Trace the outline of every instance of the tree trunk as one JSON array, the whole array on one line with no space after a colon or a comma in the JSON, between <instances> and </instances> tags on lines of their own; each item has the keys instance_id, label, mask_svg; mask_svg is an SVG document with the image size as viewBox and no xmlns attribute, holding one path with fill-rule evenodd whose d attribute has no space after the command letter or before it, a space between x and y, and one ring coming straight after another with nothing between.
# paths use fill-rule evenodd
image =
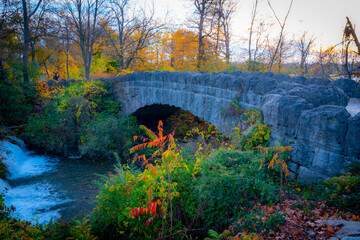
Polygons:
<instances>
[{"instance_id":1,"label":"tree trunk","mask_svg":"<svg viewBox=\"0 0 360 240\"><path fill-rule=\"evenodd\" d=\"M252 43L252 39L254 24L256 17L257 12L258 0L256 0L253 7L252 13L251 24L249 29L249 33L248 50L248 70L250 70L252 58L251 47Z\"/></svg>"},{"instance_id":2,"label":"tree trunk","mask_svg":"<svg viewBox=\"0 0 360 240\"><path fill-rule=\"evenodd\" d=\"M197 68L199 72L203 64L204 58L204 45L203 40L204 42L203 29L204 19L203 14L201 14L200 19L199 27L198 40L198 61Z\"/></svg>"},{"instance_id":3,"label":"tree trunk","mask_svg":"<svg viewBox=\"0 0 360 240\"><path fill-rule=\"evenodd\" d=\"M0 83L5 83L6 79L5 71L3 63L3 58L4 57L0 56Z\"/></svg>"},{"instance_id":4,"label":"tree trunk","mask_svg":"<svg viewBox=\"0 0 360 240\"><path fill-rule=\"evenodd\" d=\"M46 61L44 61L44 65L47 77L50 79L50 75L49 75L46 63Z\"/></svg>"},{"instance_id":5,"label":"tree trunk","mask_svg":"<svg viewBox=\"0 0 360 240\"><path fill-rule=\"evenodd\" d=\"M86 80L89 80L90 78L90 67L88 63L86 63L85 66L85 76Z\"/></svg>"},{"instance_id":6,"label":"tree trunk","mask_svg":"<svg viewBox=\"0 0 360 240\"><path fill-rule=\"evenodd\" d=\"M358 53L360 56L360 43L355 32L355 29L354 29L352 24L349 18L347 16L346 19L347 17L347 21L349 28L350 32L354 38L354 41L358 49Z\"/></svg>"},{"instance_id":7,"label":"tree trunk","mask_svg":"<svg viewBox=\"0 0 360 240\"><path fill-rule=\"evenodd\" d=\"M350 69L349 71L348 56L348 51L350 43L349 41L346 46L345 55L345 67L344 65L347 74L349 78L350 80L352 76Z\"/></svg>"},{"instance_id":8,"label":"tree trunk","mask_svg":"<svg viewBox=\"0 0 360 240\"><path fill-rule=\"evenodd\" d=\"M23 54L23 78L25 82L28 82L29 80L28 67L28 58L29 40L29 26L28 19L27 4L26 0L22 0L23 16L24 37Z\"/></svg>"},{"instance_id":9,"label":"tree trunk","mask_svg":"<svg viewBox=\"0 0 360 240\"><path fill-rule=\"evenodd\" d=\"M70 79L69 74L69 54L67 50L66 55L66 65L67 79L68 81Z\"/></svg>"},{"instance_id":10,"label":"tree trunk","mask_svg":"<svg viewBox=\"0 0 360 240\"><path fill-rule=\"evenodd\" d=\"M225 58L227 63L229 64L230 62L230 38L227 34L225 37Z\"/></svg>"},{"instance_id":11,"label":"tree trunk","mask_svg":"<svg viewBox=\"0 0 360 240\"><path fill-rule=\"evenodd\" d=\"M31 62L33 66L35 63L35 44L34 43L30 41L31 53Z\"/></svg>"}]
</instances>

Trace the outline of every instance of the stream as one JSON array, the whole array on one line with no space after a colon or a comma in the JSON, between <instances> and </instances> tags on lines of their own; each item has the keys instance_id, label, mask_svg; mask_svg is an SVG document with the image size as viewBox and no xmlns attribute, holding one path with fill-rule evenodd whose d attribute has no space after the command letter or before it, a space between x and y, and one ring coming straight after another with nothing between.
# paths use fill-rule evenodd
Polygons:
<instances>
[{"instance_id":1,"label":"stream","mask_svg":"<svg viewBox=\"0 0 360 240\"><path fill-rule=\"evenodd\" d=\"M20 146L14 144L7 141L0 142L2 148L5 152L5 162L8 167L9 173L6 181L0 178L0 191L5 193L5 203L7 207L14 206L16 209L14 215L23 220L32 221L36 221L43 223L60 218L64 220L68 220L77 216L90 214L95 205L94 200L99 191L99 186L96 185L95 181L101 178L96 174L106 174L112 171L114 168L115 161L106 161L98 162L76 159L59 159L44 155L40 155L28 150L23 142L17 140L20 144Z\"/></svg>"}]
</instances>

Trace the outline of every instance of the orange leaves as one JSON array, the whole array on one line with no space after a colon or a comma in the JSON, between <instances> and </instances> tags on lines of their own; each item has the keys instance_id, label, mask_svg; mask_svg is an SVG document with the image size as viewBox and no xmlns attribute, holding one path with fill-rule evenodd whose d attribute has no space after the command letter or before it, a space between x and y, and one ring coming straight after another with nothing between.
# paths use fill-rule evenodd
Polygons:
<instances>
[{"instance_id":1,"label":"orange leaves","mask_svg":"<svg viewBox=\"0 0 360 240\"><path fill-rule=\"evenodd\" d=\"M268 166L270 168L274 168L275 164L279 164L281 169L281 171L285 173L285 176L289 176L290 174L286 163L285 162L283 155L286 151L291 151L293 147L289 146L285 146L269 147L267 148L259 146L260 147L256 147L259 149L260 153L264 153L266 155L270 153L275 151L276 152L273 156ZM262 164L259 168L260 171L262 167ZM265 160L266 159L261 160L264 162Z\"/></svg>"},{"instance_id":2,"label":"orange leaves","mask_svg":"<svg viewBox=\"0 0 360 240\"><path fill-rule=\"evenodd\" d=\"M147 147L148 143L144 143L142 144L136 145L136 146L130 149L130 154L134 153L135 151L139 151L145 149Z\"/></svg>"},{"instance_id":3,"label":"orange leaves","mask_svg":"<svg viewBox=\"0 0 360 240\"><path fill-rule=\"evenodd\" d=\"M160 119L158 123L159 138L160 139L162 140L163 138L163 123Z\"/></svg>"},{"instance_id":4,"label":"orange leaves","mask_svg":"<svg viewBox=\"0 0 360 240\"><path fill-rule=\"evenodd\" d=\"M158 175L159 174L157 169L151 164L148 164L147 166L157 177Z\"/></svg>"},{"instance_id":5,"label":"orange leaves","mask_svg":"<svg viewBox=\"0 0 360 240\"><path fill-rule=\"evenodd\" d=\"M334 234L335 232L332 226L329 226L328 225L327 230L329 233Z\"/></svg>"},{"instance_id":6,"label":"orange leaves","mask_svg":"<svg viewBox=\"0 0 360 240\"><path fill-rule=\"evenodd\" d=\"M143 161L146 161L146 159L145 155L141 155L136 157L133 159L133 162L136 162L136 160L143 159Z\"/></svg>"},{"instance_id":7,"label":"orange leaves","mask_svg":"<svg viewBox=\"0 0 360 240\"><path fill-rule=\"evenodd\" d=\"M355 215L352 215L351 220L351 221L355 221L360 222L360 217Z\"/></svg>"}]
</instances>

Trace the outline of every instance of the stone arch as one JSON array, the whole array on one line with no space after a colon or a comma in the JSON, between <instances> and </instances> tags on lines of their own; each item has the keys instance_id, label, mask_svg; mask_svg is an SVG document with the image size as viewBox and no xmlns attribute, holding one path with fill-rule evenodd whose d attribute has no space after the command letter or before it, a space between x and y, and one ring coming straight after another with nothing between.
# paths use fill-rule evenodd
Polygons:
<instances>
[{"instance_id":1,"label":"stone arch","mask_svg":"<svg viewBox=\"0 0 360 240\"><path fill-rule=\"evenodd\" d=\"M360 130L360 113L349 113L346 108L349 102L349 98L360 98L360 84L348 79L339 79L330 83L328 79L307 78L300 76L292 78L283 74L274 74L270 72L262 72L250 73L246 72L216 73L160 72L140 72L117 77L105 80L111 84L117 95L118 100L122 103L124 112L129 114L144 106L154 104L168 104L188 111L210 123L223 127L225 123L238 122L237 115L226 114L233 99L244 108L257 108L261 110L264 116L264 122L271 128L273 142L280 141L293 147L291 170L296 175L304 182L314 182L345 171L345 165L351 162L360 161Z\"/></svg>"}]
</instances>

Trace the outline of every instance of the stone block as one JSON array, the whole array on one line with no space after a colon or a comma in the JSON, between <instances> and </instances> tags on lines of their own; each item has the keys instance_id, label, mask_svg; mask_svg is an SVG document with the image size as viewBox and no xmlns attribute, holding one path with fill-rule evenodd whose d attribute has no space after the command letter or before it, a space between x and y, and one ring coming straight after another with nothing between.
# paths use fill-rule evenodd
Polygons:
<instances>
[{"instance_id":1,"label":"stone block","mask_svg":"<svg viewBox=\"0 0 360 240\"><path fill-rule=\"evenodd\" d=\"M349 79L337 79L329 84L329 86L337 87L341 89L351 98L360 98L360 84L353 80Z\"/></svg>"},{"instance_id":2,"label":"stone block","mask_svg":"<svg viewBox=\"0 0 360 240\"><path fill-rule=\"evenodd\" d=\"M297 141L301 141L302 143L306 143L318 148L322 148L327 150L336 152L340 152L344 150L345 142L345 138L347 131L348 119L350 115L344 107L329 105L325 105L317 108L311 109L313 110L304 111L301 115L298 128L297 129L296 137Z\"/></svg>"}]
</instances>

